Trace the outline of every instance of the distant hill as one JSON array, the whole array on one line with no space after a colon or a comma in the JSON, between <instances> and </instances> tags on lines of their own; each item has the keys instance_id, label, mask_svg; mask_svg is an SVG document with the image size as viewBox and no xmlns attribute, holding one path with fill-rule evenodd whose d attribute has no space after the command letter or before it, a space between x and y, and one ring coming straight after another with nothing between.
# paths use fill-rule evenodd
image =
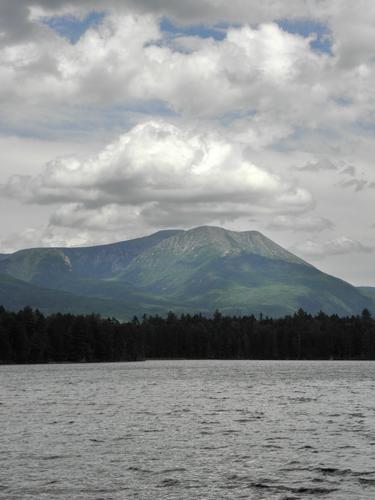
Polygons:
<instances>
[{"instance_id":1,"label":"distant hill","mask_svg":"<svg viewBox=\"0 0 375 500\"><path fill-rule=\"evenodd\" d=\"M309 312L324 311L328 313L347 314L357 313L366 307L374 310L375 302L365 290L359 289L344 281L323 273L316 268L283 248L257 231L234 232L217 227L203 226L186 231L178 230L161 231L150 236L112 244L82 248L44 248L23 250L0 259L0 304L3 298L21 305L31 305L45 311L50 310L53 299L53 310L70 310L77 312L91 311L123 318L134 314L153 313L165 313L169 310L194 313L201 312L209 314L218 308L226 313L237 314L261 313L276 316L288 314L302 308ZM28 302L30 288L21 288L27 286L38 287L39 306ZM10 276L17 279L17 285L11 289L3 276ZM56 290L47 300L46 288Z\"/></svg>"}]
</instances>

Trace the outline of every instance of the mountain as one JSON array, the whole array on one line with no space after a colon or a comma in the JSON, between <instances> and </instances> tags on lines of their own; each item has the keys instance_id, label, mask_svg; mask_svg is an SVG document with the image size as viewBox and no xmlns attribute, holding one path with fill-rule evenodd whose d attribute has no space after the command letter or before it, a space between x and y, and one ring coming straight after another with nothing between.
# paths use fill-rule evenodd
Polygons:
<instances>
[{"instance_id":1,"label":"mountain","mask_svg":"<svg viewBox=\"0 0 375 500\"><path fill-rule=\"evenodd\" d=\"M324 311L328 313L347 314L358 313L364 308L375 309L375 301L360 290L346 282L326 274L283 248L257 231L234 232L217 227L203 226L186 231L180 230L161 231L150 236L112 244L82 248L46 248L23 250L0 259L0 274L17 279L19 290L22 284L38 288L38 297L45 297L40 290L50 289L56 305L61 301L62 307L69 309L69 299L75 297L75 308L87 313L87 308L93 307L92 311L103 313L108 307L109 314L122 318L137 314L173 311L211 313L216 309L232 314L261 313L276 316L292 313L301 307L310 312ZM14 302L26 304L27 297L15 288L9 293ZM1 294L5 279L0 280L0 299L7 295ZM48 302L37 307L43 310L50 306Z\"/></svg>"},{"instance_id":2,"label":"mountain","mask_svg":"<svg viewBox=\"0 0 375 500\"><path fill-rule=\"evenodd\" d=\"M31 307L40 309L48 313L56 312L89 313L93 311L102 312L108 311L109 312L119 313L121 308L113 306L109 301L102 303L99 300L88 297L80 297L70 293L62 291L48 289L36 286L17 279L9 275L0 274L0 304L10 310L18 310L22 308L26 305L30 305Z\"/></svg>"},{"instance_id":3,"label":"mountain","mask_svg":"<svg viewBox=\"0 0 375 500\"><path fill-rule=\"evenodd\" d=\"M86 314L96 313L105 316L114 317L120 319L127 319L139 313L160 314L164 313L166 308L166 304L160 301L143 297L142 303L137 296L130 296L122 300L117 300L106 298L100 298L93 296L84 296L60 290L46 288L35 285L16 279L9 275L0 274L0 304L7 309L17 311L28 305L45 313L63 313Z\"/></svg>"},{"instance_id":4,"label":"mountain","mask_svg":"<svg viewBox=\"0 0 375 500\"><path fill-rule=\"evenodd\" d=\"M159 295L182 302L192 310L213 310L217 308L225 312L242 314L248 312L261 312L272 315L281 315L291 313L301 307L307 311L316 312L323 310L329 313L345 314L360 311L371 303L355 287L341 280L325 274L256 231L236 232L213 227L199 227L172 237L165 240L134 258L125 271L121 274L121 278L127 282Z\"/></svg>"},{"instance_id":5,"label":"mountain","mask_svg":"<svg viewBox=\"0 0 375 500\"><path fill-rule=\"evenodd\" d=\"M179 230L167 230L158 232L152 235L127 241L112 244L89 247L65 248L38 248L22 250L7 256L3 259L0 258L0 272L9 274L24 281L45 286L56 286L56 281L61 282L67 279L97 279L110 278L126 268L133 258L139 254L166 239L179 233Z\"/></svg>"},{"instance_id":6,"label":"mountain","mask_svg":"<svg viewBox=\"0 0 375 500\"><path fill-rule=\"evenodd\" d=\"M375 287L367 287L363 286L361 287L357 287L361 294L365 296L369 299L372 301L371 308L374 312L375 310Z\"/></svg>"}]
</instances>

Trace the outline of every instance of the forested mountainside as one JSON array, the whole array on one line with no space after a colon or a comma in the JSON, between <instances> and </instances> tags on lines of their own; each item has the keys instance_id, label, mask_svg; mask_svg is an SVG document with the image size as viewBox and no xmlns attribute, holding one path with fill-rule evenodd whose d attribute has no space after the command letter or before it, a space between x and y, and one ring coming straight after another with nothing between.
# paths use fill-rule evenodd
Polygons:
<instances>
[{"instance_id":1,"label":"forested mountainside","mask_svg":"<svg viewBox=\"0 0 375 500\"><path fill-rule=\"evenodd\" d=\"M38 308L43 312L99 313L122 319L130 318L135 314L165 314L171 310L177 313L202 313L210 316L217 308L228 314L265 314L275 317L293 313L300 308L314 314L321 310L329 314L357 314L365 308L374 309L374 298L368 290L359 289L344 281L324 273L288 251L257 231L236 232L217 227L204 226L188 230L165 230L146 237L112 244L83 248L43 248L22 250L0 258L0 303L13 310L29 305Z\"/></svg>"}]
</instances>

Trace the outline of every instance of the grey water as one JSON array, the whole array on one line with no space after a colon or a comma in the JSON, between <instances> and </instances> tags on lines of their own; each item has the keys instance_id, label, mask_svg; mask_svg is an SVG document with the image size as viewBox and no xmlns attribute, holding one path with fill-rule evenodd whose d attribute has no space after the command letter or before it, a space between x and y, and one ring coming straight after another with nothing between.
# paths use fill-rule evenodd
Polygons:
<instances>
[{"instance_id":1,"label":"grey water","mask_svg":"<svg viewBox=\"0 0 375 500\"><path fill-rule=\"evenodd\" d=\"M97 499L298 499L375 499L375 362L214 361L148 361L139 363L0 366L0 497L6 499Z\"/></svg>"}]
</instances>

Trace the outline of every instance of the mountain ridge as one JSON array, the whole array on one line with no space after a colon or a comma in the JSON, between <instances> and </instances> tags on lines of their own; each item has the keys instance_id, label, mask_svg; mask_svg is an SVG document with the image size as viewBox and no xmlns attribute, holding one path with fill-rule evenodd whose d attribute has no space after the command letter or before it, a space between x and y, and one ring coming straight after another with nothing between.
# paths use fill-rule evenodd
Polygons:
<instances>
[{"instance_id":1,"label":"mountain ridge","mask_svg":"<svg viewBox=\"0 0 375 500\"><path fill-rule=\"evenodd\" d=\"M170 310L193 313L200 312L209 314L216 309L233 314L263 313L275 316L292 313L301 307L309 312L324 311L328 313L349 314L360 312L364 307L373 308L375 303L370 296L344 281L324 273L299 257L288 251L258 231L231 231L217 226L200 226L187 230L162 230L147 236L110 244L88 247L23 249L0 260L0 272L29 284L48 289L67 292L82 297L116 301L117 305L124 307L124 315L147 313L151 311L166 312Z\"/></svg>"},{"instance_id":2,"label":"mountain ridge","mask_svg":"<svg viewBox=\"0 0 375 500\"><path fill-rule=\"evenodd\" d=\"M242 252L258 254L265 257L285 260L310 266L311 265L283 248L268 238L258 231L233 231L213 226L200 226L183 232L166 239L156 246L160 248L171 247L177 242L182 240L186 245L175 245L175 252L179 255L188 251L207 245L207 242L214 243L220 251L224 252L223 256L233 253L237 254Z\"/></svg>"}]
</instances>

